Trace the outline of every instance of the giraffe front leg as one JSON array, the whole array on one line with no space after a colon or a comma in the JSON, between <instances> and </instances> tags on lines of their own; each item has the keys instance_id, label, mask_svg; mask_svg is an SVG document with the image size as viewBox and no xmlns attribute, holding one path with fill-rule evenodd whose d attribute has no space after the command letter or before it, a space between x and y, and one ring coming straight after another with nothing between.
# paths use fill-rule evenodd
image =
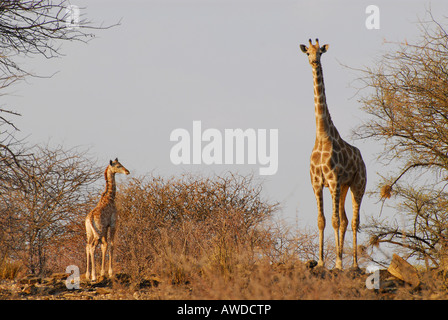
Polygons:
<instances>
[{"instance_id":1,"label":"giraffe front leg","mask_svg":"<svg viewBox=\"0 0 448 320\"><path fill-rule=\"evenodd\" d=\"M340 237L339 233L340 225L340 217L339 212L341 188L339 184L336 184L336 186L331 187L332 183L330 185L332 196L333 204L332 227L333 225L335 236L336 256L336 260L335 269L342 269L342 254L340 242Z\"/></svg>"},{"instance_id":2,"label":"giraffe front leg","mask_svg":"<svg viewBox=\"0 0 448 320\"><path fill-rule=\"evenodd\" d=\"M344 246L345 236L348 224L348 221L345 209L345 203L346 197L349 187L345 185L344 184L341 188L340 194L339 205L339 215L340 219L339 234L339 249L341 253L341 259L344 251Z\"/></svg>"},{"instance_id":3,"label":"giraffe front leg","mask_svg":"<svg viewBox=\"0 0 448 320\"><path fill-rule=\"evenodd\" d=\"M314 191L315 191L315 195L317 203L318 211L318 218L319 240L319 255L318 266L323 267L324 265L324 231L326 222L325 219L323 208L323 198L322 187L316 187Z\"/></svg>"}]
</instances>

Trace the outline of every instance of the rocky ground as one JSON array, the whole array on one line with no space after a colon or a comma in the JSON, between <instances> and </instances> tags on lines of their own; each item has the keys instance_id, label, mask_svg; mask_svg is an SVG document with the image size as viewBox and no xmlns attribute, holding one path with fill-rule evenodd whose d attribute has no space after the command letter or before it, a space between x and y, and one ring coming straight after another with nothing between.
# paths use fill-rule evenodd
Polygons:
<instances>
[{"instance_id":1,"label":"rocky ground","mask_svg":"<svg viewBox=\"0 0 448 320\"><path fill-rule=\"evenodd\" d=\"M200 283L175 284L161 280L155 275L137 282L132 280L128 274L116 274L113 279L101 277L95 282L86 281L82 274L80 281L79 289L68 289L66 285L68 274L62 273L57 273L46 277L38 277L30 275L19 279L11 280L0 280L0 300L115 300L124 299L128 300L171 299L201 299ZM326 269L317 267L315 261L311 261L306 264L308 276L306 284L313 287L337 286L342 289L347 283L347 288L356 288L357 294L353 294L353 299L448 299L448 292L444 286L428 284L438 277L433 275L422 279L422 274L417 275L416 270L411 267L391 264L388 270L380 270L378 275L379 287L366 289L367 280L372 279L371 286L375 285L372 275L360 269L339 271ZM350 295L342 295L334 298L352 299ZM312 296L301 296L293 299L313 299ZM208 290L215 289L213 284ZM288 270L284 270L280 272L286 274ZM252 299L259 299L255 295Z\"/></svg>"},{"instance_id":2,"label":"rocky ground","mask_svg":"<svg viewBox=\"0 0 448 320\"><path fill-rule=\"evenodd\" d=\"M16 280L0 280L0 299L10 299L21 300L25 299L40 300L93 300L116 299L143 299L147 298L151 299L151 297L144 297L149 295L152 290L158 286L159 282L157 278L145 279L137 284L131 284L129 276L125 274L117 274L113 280L105 277L101 277L95 282L86 281L82 276L80 282L79 289L68 289L66 285L66 280L69 275L64 273L59 273L46 277L37 277L32 275Z\"/></svg>"}]
</instances>

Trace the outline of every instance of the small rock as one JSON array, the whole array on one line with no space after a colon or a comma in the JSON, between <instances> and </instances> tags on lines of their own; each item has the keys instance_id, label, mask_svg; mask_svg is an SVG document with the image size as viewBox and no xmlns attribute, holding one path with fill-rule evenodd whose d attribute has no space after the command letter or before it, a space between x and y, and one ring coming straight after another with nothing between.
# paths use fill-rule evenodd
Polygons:
<instances>
[{"instance_id":1,"label":"small rock","mask_svg":"<svg viewBox=\"0 0 448 320\"><path fill-rule=\"evenodd\" d=\"M59 280L66 280L68 278L69 274L65 273L53 273L50 278L50 279Z\"/></svg>"},{"instance_id":2,"label":"small rock","mask_svg":"<svg viewBox=\"0 0 448 320\"><path fill-rule=\"evenodd\" d=\"M319 278L324 279L326 278L329 272L325 267L321 266L317 266L312 269L311 270L311 274Z\"/></svg>"},{"instance_id":3,"label":"small rock","mask_svg":"<svg viewBox=\"0 0 448 320\"><path fill-rule=\"evenodd\" d=\"M99 294L108 294L112 293L112 290L110 288L100 287L96 289L96 293Z\"/></svg>"},{"instance_id":4,"label":"small rock","mask_svg":"<svg viewBox=\"0 0 448 320\"><path fill-rule=\"evenodd\" d=\"M397 278L412 285L415 288L420 285L420 281L417 270L410 264L399 256L393 253L393 258L387 270L391 274Z\"/></svg>"},{"instance_id":5,"label":"small rock","mask_svg":"<svg viewBox=\"0 0 448 320\"><path fill-rule=\"evenodd\" d=\"M317 266L318 262L314 260L309 260L305 263L305 267L308 269L312 269Z\"/></svg>"},{"instance_id":6,"label":"small rock","mask_svg":"<svg viewBox=\"0 0 448 320\"><path fill-rule=\"evenodd\" d=\"M26 284L33 285L31 284L41 283L42 279L38 277L32 276L26 276L28 277L19 280L18 283L21 284Z\"/></svg>"},{"instance_id":7,"label":"small rock","mask_svg":"<svg viewBox=\"0 0 448 320\"><path fill-rule=\"evenodd\" d=\"M121 283L128 284L130 282L131 278L129 274L123 273L118 273L114 275L114 279Z\"/></svg>"},{"instance_id":8,"label":"small rock","mask_svg":"<svg viewBox=\"0 0 448 320\"><path fill-rule=\"evenodd\" d=\"M139 287L141 288L150 287L157 287L161 281L158 277L154 276L148 279L144 279L139 283Z\"/></svg>"},{"instance_id":9,"label":"small rock","mask_svg":"<svg viewBox=\"0 0 448 320\"><path fill-rule=\"evenodd\" d=\"M35 285L34 284L28 285L30 284L24 284L26 285L22 288L21 292L24 294L31 295L31 294L35 294L37 291L37 289Z\"/></svg>"},{"instance_id":10,"label":"small rock","mask_svg":"<svg viewBox=\"0 0 448 320\"><path fill-rule=\"evenodd\" d=\"M112 280L108 278L105 276L100 276L97 280L96 282L91 282L89 286L93 288L103 287L107 287L112 285Z\"/></svg>"}]
</instances>

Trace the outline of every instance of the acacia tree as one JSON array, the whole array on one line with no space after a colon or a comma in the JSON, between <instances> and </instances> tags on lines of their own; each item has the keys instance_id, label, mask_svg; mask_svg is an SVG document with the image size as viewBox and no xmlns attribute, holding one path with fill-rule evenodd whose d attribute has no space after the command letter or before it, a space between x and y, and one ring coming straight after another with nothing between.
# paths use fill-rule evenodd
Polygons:
<instances>
[{"instance_id":1,"label":"acacia tree","mask_svg":"<svg viewBox=\"0 0 448 320\"><path fill-rule=\"evenodd\" d=\"M398 246L410 254L439 266L442 261L441 254L446 246L446 234L444 230L448 224L447 194L444 190L448 180L448 35L443 25L435 20L429 11L430 20L418 23L422 35L415 42L393 43L394 49L377 62L374 67L362 70L361 80L367 93L360 100L363 110L371 117L354 132L357 137L363 139L373 139L384 143L384 149L379 156L379 160L400 165L397 172L390 172L383 178L380 195L383 200L389 198L393 195L400 201L395 206L405 221L401 223L389 223L376 220L365 227L372 237L372 243L377 245L383 242ZM432 182L423 186L424 177ZM414 173L420 174L416 182Z\"/></svg>"},{"instance_id":2,"label":"acacia tree","mask_svg":"<svg viewBox=\"0 0 448 320\"><path fill-rule=\"evenodd\" d=\"M2 74L0 83L4 86L24 76L29 74L18 65L15 60L19 56L43 56L48 59L61 56L61 41L80 41L85 42L94 35L88 32L92 29L104 29L112 26L95 26L82 15L76 6L71 5L70 1L64 0L5 0L0 2L0 70Z\"/></svg>"},{"instance_id":3,"label":"acacia tree","mask_svg":"<svg viewBox=\"0 0 448 320\"><path fill-rule=\"evenodd\" d=\"M367 228L368 233L371 235L371 244L378 246L382 243L391 244L400 248L402 252L418 259L424 260L427 266L436 266L444 268L448 267L448 252L447 248L448 240L448 198L445 192L425 186L416 188L415 186L397 184L393 191L401 201L396 206L398 214L403 218L398 221L390 222L381 221L372 218Z\"/></svg>"},{"instance_id":4,"label":"acacia tree","mask_svg":"<svg viewBox=\"0 0 448 320\"><path fill-rule=\"evenodd\" d=\"M21 260L30 272L41 274L54 261L47 261L55 256L53 249L64 246L75 236L79 233L78 226L92 205L92 190L95 190L94 182L101 176L101 170L87 157L86 152L81 152L75 149L65 151L61 146L54 149L47 147L35 147L35 150L30 150L31 156L23 165L26 169L26 176L20 178L20 185L2 185L2 189L8 192L0 192L0 240L0 249L16 260Z\"/></svg>"},{"instance_id":5,"label":"acacia tree","mask_svg":"<svg viewBox=\"0 0 448 320\"><path fill-rule=\"evenodd\" d=\"M111 27L95 26L82 15L77 7L72 6L68 0L5 0L0 2L0 88L5 88L14 82L31 74L22 68L17 61L19 57L42 56L48 59L61 56L61 41L77 41L86 42L95 35L89 32L94 29L102 29ZM12 122L1 115L0 120L13 126ZM0 113L17 114L12 111L1 108Z\"/></svg>"},{"instance_id":6,"label":"acacia tree","mask_svg":"<svg viewBox=\"0 0 448 320\"><path fill-rule=\"evenodd\" d=\"M42 56L48 59L62 56L61 45L63 41L74 41L87 42L94 36L92 31L100 29L106 29L114 26L95 25L84 17L81 9L71 5L70 1L66 0L1 0L0 5L0 89L4 89L13 83L28 76L35 76L23 68L20 64L19 59L35 56ZM12 118L20 115L10 107L0 104L0 160L17 167L17 170L24 171L20 166L20 160L26 156L16 147L21 145L21 141L17 141L14 137L14 133L17 129L14 124ZM0 173L0 179L4 178Z\"/></svg>"}]
</instances>

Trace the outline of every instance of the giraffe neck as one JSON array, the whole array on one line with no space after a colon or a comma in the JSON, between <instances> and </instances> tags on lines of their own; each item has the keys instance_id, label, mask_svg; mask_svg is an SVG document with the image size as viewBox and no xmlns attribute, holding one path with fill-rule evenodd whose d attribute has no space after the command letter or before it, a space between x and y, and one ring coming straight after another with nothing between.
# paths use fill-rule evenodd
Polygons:
<instances>
[{"instance_id":1,"label":"giraffe neck","mask_svg":"<svg viewBox=\"0 0 448 320\"><path fill-rule=\"evenodd\" d=\"M103 201L112 202L114 202L115 198L116 190L115 177L115 173L110 170L109 171L109 167L105 170L104 174L106 182L106 188L101 197Z\"/></svg>"},{"instance_id":2,"label":"giraffe neck","mask_svg":"<svg viewBox=\"0 0 448 320\"><path fill-rule=\"evenodd\" d=\"M312 70L313 70L314 97L315 106L316 128L316 138L321 139L327 139L335 133L338 134L334 126L326 103L325 88L324 84L322 68L320 64L316 65L318 66L313 66Z\"/></svg>"}]
</instances>

